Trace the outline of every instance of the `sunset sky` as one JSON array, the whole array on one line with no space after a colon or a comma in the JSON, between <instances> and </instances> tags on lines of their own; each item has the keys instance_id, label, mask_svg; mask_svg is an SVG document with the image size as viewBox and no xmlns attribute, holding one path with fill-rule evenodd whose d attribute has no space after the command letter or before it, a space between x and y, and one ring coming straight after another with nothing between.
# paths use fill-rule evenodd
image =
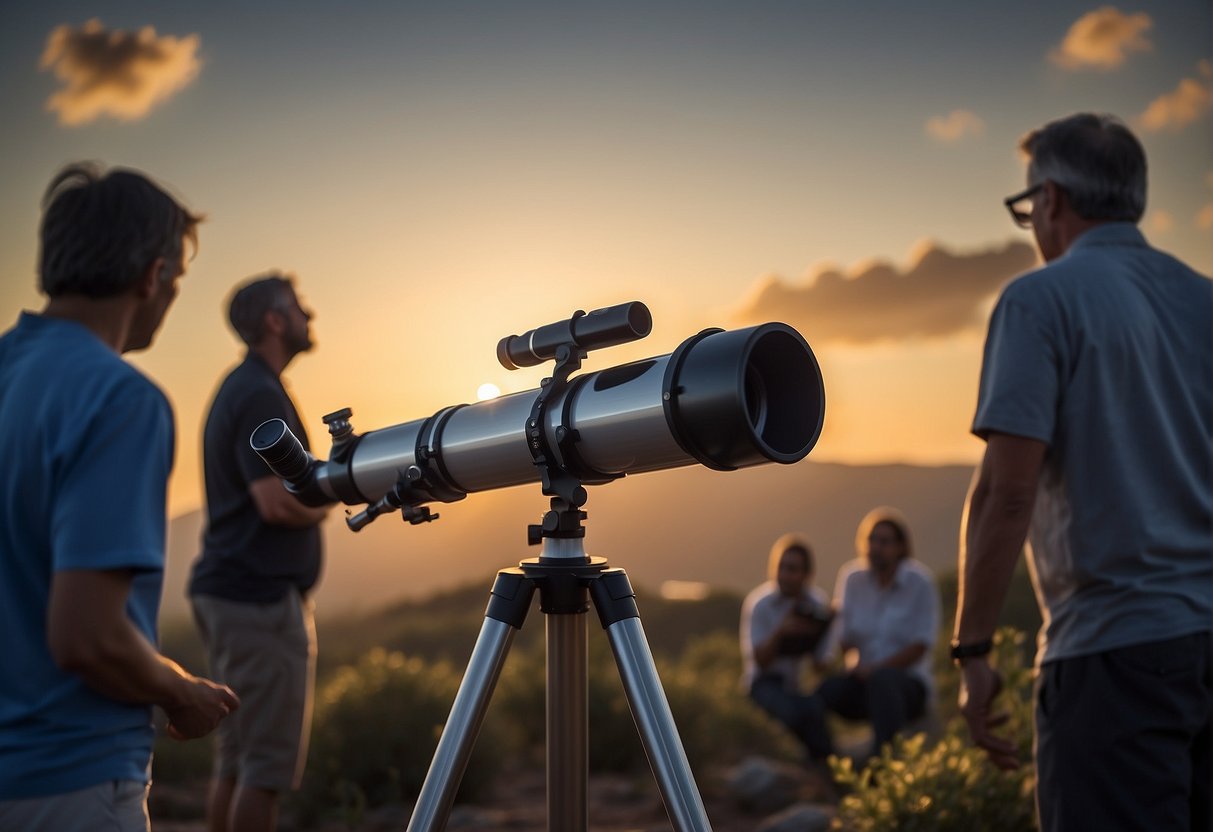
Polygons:
<instances>
[{"instance_id":1,"label":"sunset sky","mask_svg":"<svg viewBox=\"0 0 1213 832\"><path fill-rule=\"evenodd\" d=\"M315 312L316 351L300 357L285 374L319 452L327 454L320 415L348 404L362 431L423 417L446 405L474 400L485 382L510 392L536 387L543 368L509 374L494 359L497 339L589 309L639 298L653 310L654 332L640 343L591 354L588 371L667 352L701 328L780 319L799 327L822 361L827 393L826 429L813 458L844 462L973 462L982 446L969 435L984 323L998 287L1036 261L1029 234L1013 227L1001 200L1025 184L1016 143L1028 129L1080 109L1113 112L1134 126L1150 158L1150 195L1143 228L1153 243L1213 273L1212 8L1207 0L1105 6L1081 2L620 2L589 4L506 2L43 3L6 4L0 20L0 324L6 330L21 309L42 308L35 284L36 233L42 189L68 160L93 159L147 170L208 218L183 290L152 351L134 358L173 398L179 426L172 513L200 505L199 428L214 385L242 352L223 320L228 292L242 278L276 267L296 273L303 299Z\"/></svg>"}]
</instances>

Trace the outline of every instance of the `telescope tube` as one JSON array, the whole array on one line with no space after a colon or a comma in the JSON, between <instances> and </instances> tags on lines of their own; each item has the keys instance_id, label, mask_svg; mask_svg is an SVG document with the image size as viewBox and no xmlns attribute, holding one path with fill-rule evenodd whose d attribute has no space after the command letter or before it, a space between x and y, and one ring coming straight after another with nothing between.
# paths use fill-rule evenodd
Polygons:
<instances>
[{"instance_id":1,"label":"telescope tube","mask_svg":"<svg viewBox=\"0 0 1213 832\"><path fill-rule=\"evenodd\" d=\"M673 353L575 377L545 406L542 429L558 463L585 483L600 483L625 475L698 464L722 471L771 462L790 464L803 459L816 443L824 422L824 386L819 366L807 342L794 328L782 323L768 323L739 330L706 330L684 341ZM356 438L331 460L314 462L301 473L300 458L274 419L257 429L253 446L301 499L338 500L350 505L376 502L403 480L413 483L418 502L451 502L471 493L539 481L540 475L528 446L527 422L539 390L531 390L487 401L445 408L432 416L370 432Z\"/></svg>"}]
</instances>

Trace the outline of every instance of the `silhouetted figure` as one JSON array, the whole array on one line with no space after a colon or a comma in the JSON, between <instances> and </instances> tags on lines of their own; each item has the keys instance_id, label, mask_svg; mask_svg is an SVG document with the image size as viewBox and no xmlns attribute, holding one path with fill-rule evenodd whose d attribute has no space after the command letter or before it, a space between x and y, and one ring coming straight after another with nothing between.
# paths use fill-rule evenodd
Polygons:
<instances>
[{"instance_id":1,"label":"silhouetted figure","mask_svg":"<svg viewBox=\"0 0 1213 832\"><path fill-rule=\"evenodd\" d=\"M320 575L322 554L319 524L329 509L304 506L291 495L249 446L255 427L270 418L282 418L306 448L307 435L280 377L293 358L313 345L308 323L313 315L300 304L291 278L274 273L247 282L231 296L229 323L248 348L245 360L224 379L214 397L204 430L204 465L208 519L202 551L193 568L189 590L195 618L208 651L212 672L240 694L245 707L220 730L208 805L208 821L212 832L276 829L280 793L299 787L305 764L311 719L316 643L310 592Z\"/></svg>"}]
</instances>

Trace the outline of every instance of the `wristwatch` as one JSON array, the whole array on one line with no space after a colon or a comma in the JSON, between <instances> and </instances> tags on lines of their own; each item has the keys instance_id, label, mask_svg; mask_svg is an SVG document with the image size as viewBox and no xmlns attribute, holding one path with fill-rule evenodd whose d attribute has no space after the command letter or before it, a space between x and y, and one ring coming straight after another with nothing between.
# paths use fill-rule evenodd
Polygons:
<instances>
[{"instance_id":1,"label":"wristwatch","mask_svg":"<svg viewBox=\"0 0 1213 832\"><path fill-rule=\"evenodd\" d=\"M982 641L966 644L962 644L955 640L951 641L950 656L953 661L957 663L962 663L963 659L981 657L988 655L991 651L993 647L993 639L986 639Z\"/></svg>"}]
</instances>

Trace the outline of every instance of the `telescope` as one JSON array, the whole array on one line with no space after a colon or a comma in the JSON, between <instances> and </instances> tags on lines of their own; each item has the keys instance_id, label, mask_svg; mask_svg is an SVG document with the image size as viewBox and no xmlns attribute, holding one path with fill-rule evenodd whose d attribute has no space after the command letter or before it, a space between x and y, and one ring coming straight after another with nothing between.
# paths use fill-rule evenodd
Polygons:
<instances>
[{"instance_id":1,"label":"telescope","mask_svg":"<svg viewBox=\"0 0 1213 832\"><path fill-rule=\"evenodd\" d=\"M590 312L501 339L496 353L507 370L554 361L553 373L536 389L479 403L446 407L430 416L357 436L347 407L323 417L333 441L328 461L314 460L279 418L262 423L249 439L252 447L294 495L311 506L336 502L367 507L346 521L355 532L381 514L398 509L412 525L436 520L427 503L459 501L471 493L539 481L552 503L541 524L527 527L529 543L543 543L542 555L498 572L479 635L409 823L407 832L439 832L444 829L472 748L515 633L521 629L536 590L546 619L548 829L587 832L588 739L586 614L592 604L610 641L624 690L675 832L710 832L711 828L645 637L633 591L623 569L609 568L605 558L587 556L583 547L586 487L628 475L698 464L722 471L771 462L789 464L804 459L817 441L824 421L824 388L818 364L804 337L785 323L771 323L730 331L709 328L687 339L669 354L574 377L590 351L643 338L652 328L646 306L636 301Z\"/></svg>"},{"instance_id":2,"label":"telescope","mask_svg":"<svg viewBox=\"0 0 1213 832\"><path fill-rule=\"evenodd\" d=\"M538 388L473 404L453 405L424 418L356 435L347 408L324 416L334 443L328 461L314 460L279 418L265 422L251 435L251 446L296 497L309 506L339 502L367 507L346 521L355 532L383 513L397 509L414 525L437 518L424 505L463 499L467 494L541 481L547 494L559 493L575 507L585 503L584 485L602 484L627 475L697 464L723 472L770 462L789 464L803 459L817 442L824 420L824 387L818 364L805 338L785 323L770 323L729 331L709 328L687 339L669 354L568 378L591 350L644 338L651 330L651 316L644 304L634 300L501 339L496 354L509 370L555 359L557 371Z\"/></svg>"}]
</instances>

